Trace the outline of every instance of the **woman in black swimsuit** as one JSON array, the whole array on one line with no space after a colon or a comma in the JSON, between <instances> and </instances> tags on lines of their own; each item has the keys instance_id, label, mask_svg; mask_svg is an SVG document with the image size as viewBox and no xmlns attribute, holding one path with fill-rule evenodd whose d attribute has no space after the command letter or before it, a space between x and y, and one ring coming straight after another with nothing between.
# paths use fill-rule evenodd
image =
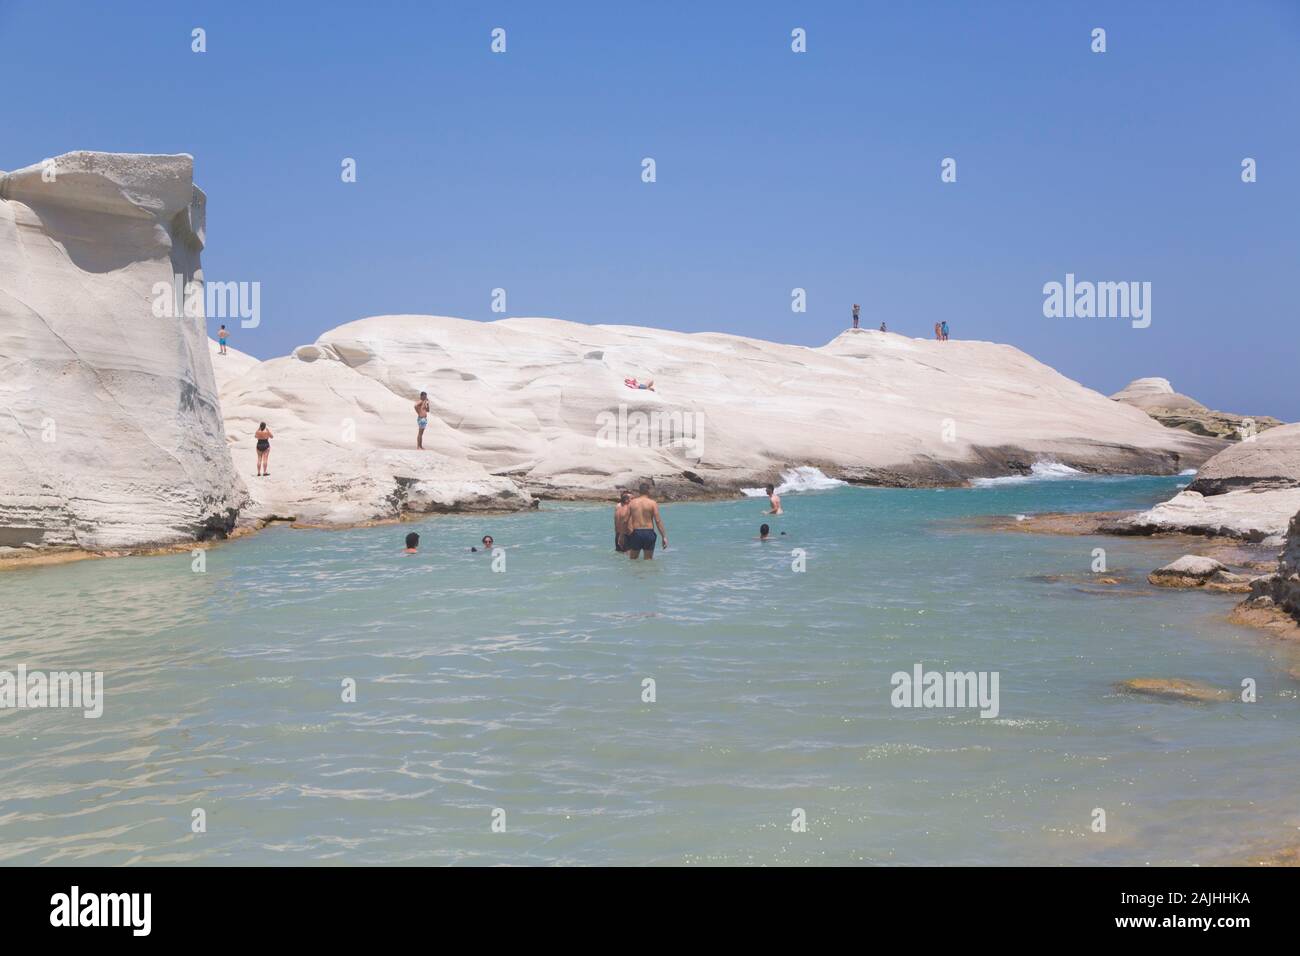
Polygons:
<instances>
[{"instance_id":1,"label":"woman in black swimsuit","mask_svg":"<svg viewBox=\"0 0 1300 956\"><path fill-rule=\"evenodd\" d=\"M269 475L269 462L270 440L273 436L263 421L255 434L257 441L257 476Z\"/></svg>"}]
</instances>

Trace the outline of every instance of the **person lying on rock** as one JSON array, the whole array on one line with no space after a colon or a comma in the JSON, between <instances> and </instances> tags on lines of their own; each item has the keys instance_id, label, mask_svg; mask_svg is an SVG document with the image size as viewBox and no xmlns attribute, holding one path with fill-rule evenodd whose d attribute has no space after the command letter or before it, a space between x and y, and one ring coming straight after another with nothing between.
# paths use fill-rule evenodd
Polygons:
<instances>
[{"instance_id":1,"label":"person lying on rock","mask_svg":"<svg viewBox=\"0 0 1300 956\"><path fill-rule=\"evenodd\" d=\"M655 391L653 379L646 383L639 383L637 379L634 377L626 379L624 383L629 388Z\"/></svg>"}]
</instances>

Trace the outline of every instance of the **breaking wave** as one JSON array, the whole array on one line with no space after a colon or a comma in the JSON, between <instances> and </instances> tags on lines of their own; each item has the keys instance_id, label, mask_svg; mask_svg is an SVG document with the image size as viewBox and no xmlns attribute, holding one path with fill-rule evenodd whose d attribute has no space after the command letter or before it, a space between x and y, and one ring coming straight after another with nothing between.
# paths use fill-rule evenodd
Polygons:
<instances>
[{"instance_id":1,"label":"breaking wave","mask_svg":"<svg viewBox=\"0 0 1300 956\"><path fill-rule=\"evenodd\" d=\"M1086 473L1057 462L1038 462L1033 465L1029 475L1016 475L986 478L976 478L969 480L972 487L995 487L1012 484L1020 484L1039 481L1059 480L1083 477Z\"/></svg>"},{"instance_id":2,"label":"breaking wave","mask_svg":"<svg viewBox=\"0 0 1300 956\"><path fill-rule=\"evenodd\" d=\"M782 473L782 483L776 487L776 493L780 495L803 492L826 490L846 485L844 481L828 477L816 467L808 466L798 466ZM744 494L751 497L764 497L766 493L764 488L742 488Z\"/></svg>"}]
</instances>

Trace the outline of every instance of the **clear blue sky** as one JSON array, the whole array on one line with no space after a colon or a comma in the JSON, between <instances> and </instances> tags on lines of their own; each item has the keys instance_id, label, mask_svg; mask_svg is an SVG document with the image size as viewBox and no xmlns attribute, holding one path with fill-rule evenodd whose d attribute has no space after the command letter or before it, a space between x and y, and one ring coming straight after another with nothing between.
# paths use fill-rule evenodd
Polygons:
<instances>
[{"instance_id":1,"label":"clear blue sky","mask_svg":"<svg viewBox=\"0 0 1300 956\"><path fill-rule=\"evenodd\" d=\"M0 168L13 169L71 149L192 153L209 200L207 278L262 283L262 327L236 331L232 344L263 358L283 353L334 326L370 314L414 312L492 319L490 289L506 288L510 314L741 333L793 343L822 344L847 326L851 302L862 303L865 324L923 336L942 318L957 337L1007 341L1090 386L1109 393L1139 375L1166 375L1181 390L1223 409L1300 420L1297 280L1300 275L1300 3L1290 0L1216 2L594 3L80 2L0 0ZM1082 279L1152 282L1152 327L1138 331L1121 319L1045 319L1041 286L1070 272ZM958 162L956 184L940 183L939 162L950 155ZM508 53L490 53L490 29L506 28ZM807 28L808 53L790 52L791 28ZM807 288L808 313L791 313L790 290ZM190 52L190 30L207 29L208 53ZM358 160L358 183L340 182L342 158ZM1259 182L1241 183L1240 161L1257 159ZM1090 30L1107 29L1107 53L1090 52ZM658 182L641 183L641 159L657 160Z\"/></svg>"}]
</instances>

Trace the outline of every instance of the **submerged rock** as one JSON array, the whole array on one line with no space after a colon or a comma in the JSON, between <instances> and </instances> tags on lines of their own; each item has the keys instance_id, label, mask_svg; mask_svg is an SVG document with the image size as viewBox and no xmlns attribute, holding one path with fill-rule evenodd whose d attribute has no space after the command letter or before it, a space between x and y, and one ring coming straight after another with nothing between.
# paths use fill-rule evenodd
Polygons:
<instances>
[{"instance_id":1,"label":"submerged rock","mask_svg":"<svg viewBox=\"0 0 1300 956\"><path fill-rule=\"evenodd\" d=\"M1121 693L1150 696L1164 699L1197 702L1219 702L1233 699L1233 695L1228 691L1200 682L1181 679L1137 678L1119 682L1114 687Z\"/></svg>"}]
</instances>

